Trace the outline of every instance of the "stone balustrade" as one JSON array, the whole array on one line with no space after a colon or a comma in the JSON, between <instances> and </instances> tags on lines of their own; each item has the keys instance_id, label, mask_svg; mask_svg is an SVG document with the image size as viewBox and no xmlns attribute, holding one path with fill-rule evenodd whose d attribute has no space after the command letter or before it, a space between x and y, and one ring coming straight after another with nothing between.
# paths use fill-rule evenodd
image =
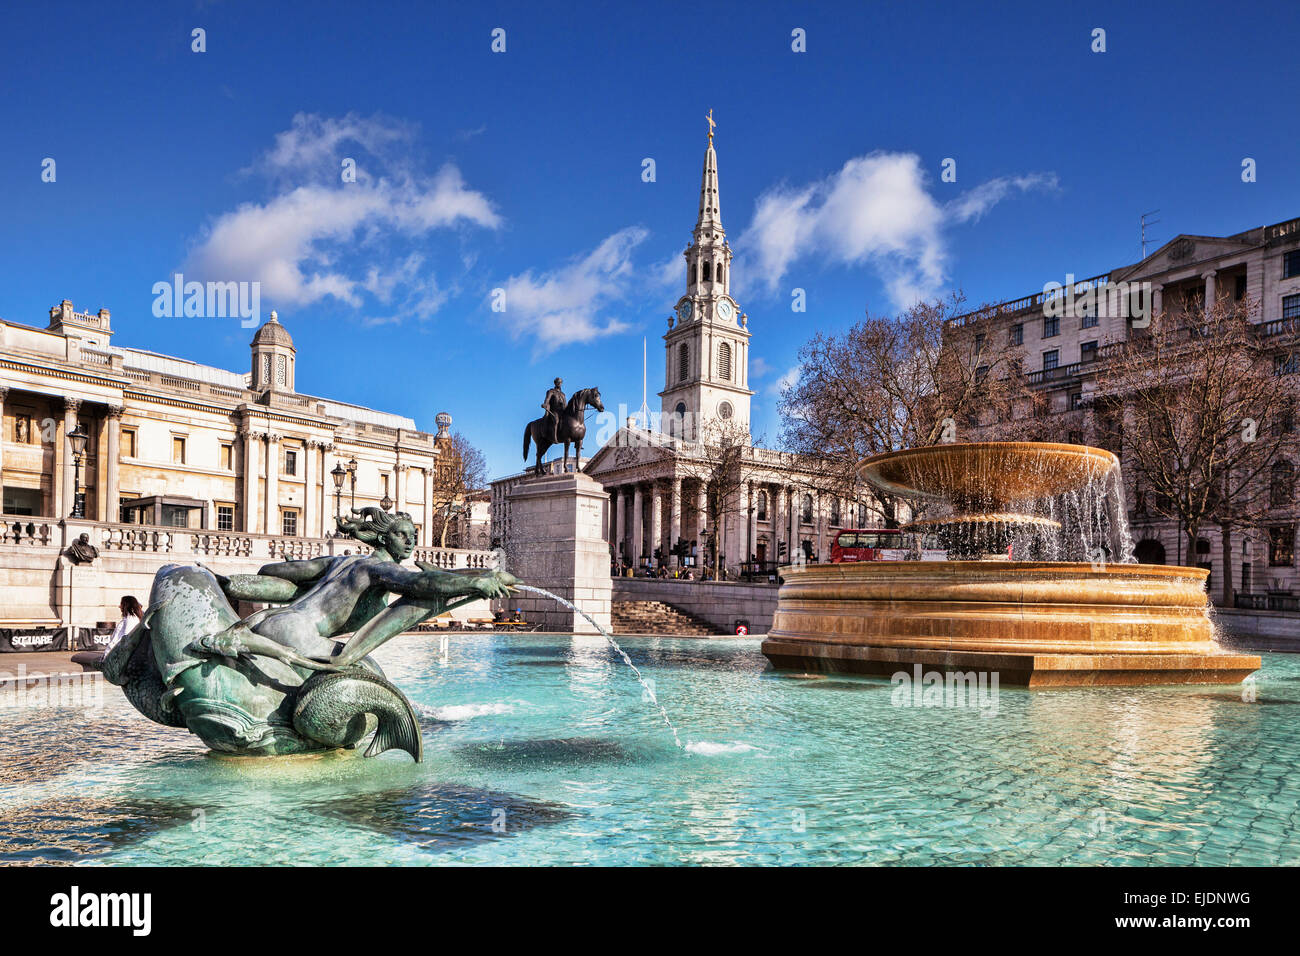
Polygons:
<instances>
[{"instance_id":1,"label":"stone balustrade","mask_svg":"<svg viewBox=\"0 0 1300 956\"><path fill-rule=\"evenodd\" d=\"M0 627L21 625L86 626L117 618L115 607L122 594L132 594L145 602L156 570L167 563L201 563L225 574L254 573L267 563L335 555L371 553L371 547L347 537L307 538L71 519L60 520L0 514L0 595ZM496 566L494 552L445 548L418 548L412 558L443 570L488 569ZM89 563L76 565L65 552L84 533L99 555ZM481 605L467 605L465 614L489 614L486 602Z\"/></svg>"}]
</instances>

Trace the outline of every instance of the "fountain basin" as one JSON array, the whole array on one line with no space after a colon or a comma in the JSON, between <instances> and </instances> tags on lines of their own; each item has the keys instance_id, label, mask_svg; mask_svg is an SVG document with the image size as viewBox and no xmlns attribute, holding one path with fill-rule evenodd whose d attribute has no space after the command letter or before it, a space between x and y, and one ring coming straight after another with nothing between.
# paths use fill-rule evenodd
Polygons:
<instances>
[{"instance_id":1,"label":"fountain basin","mask_svg":"<svg viewBox=\"0 0 1300 956\"><path fill-rule=\"evenodd\" d=\"M1215 641L1204 589L1207 570L1157 565L1058 562L946 561L942 562L873 562L785 568L773 626L761 649L776 668L890 675L920 663L926 670L998 672L1001 683L1040 686L1239 682L1260 667L1260 657L1222 649Z\"/></svg>"}]
</instances>

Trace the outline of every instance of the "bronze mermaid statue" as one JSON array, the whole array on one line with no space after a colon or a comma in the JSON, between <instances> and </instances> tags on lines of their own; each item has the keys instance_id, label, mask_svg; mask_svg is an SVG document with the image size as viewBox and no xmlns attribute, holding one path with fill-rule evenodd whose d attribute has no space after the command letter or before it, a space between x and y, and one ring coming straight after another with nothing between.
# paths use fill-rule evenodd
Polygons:
<instances>
[{"instance_id":1,"label":"bronze mermaid statue","mask_svg":"<svg viewBox=\"0 0 1300 956\"><path fill-rule=\"evenodd\" d=\"M216 753L263 757L356 747L373 734L366 757L396 748L422 760L420 728L412 706L369 655L387 641L429 617L471 601L507 596L517 580L504 571L446 572L418 562L415 570L401 565L414 552L416 531L410 515L365 507L337 520L340 532L374 548L371 553L269 563L256 574L223 576L201 565L166 565L157 572L143 619L104 657L103 672L142 714L158 723L188 729ZM233 607L239 601L270 605L241 619Z\"/></svg>"}]
</instances>

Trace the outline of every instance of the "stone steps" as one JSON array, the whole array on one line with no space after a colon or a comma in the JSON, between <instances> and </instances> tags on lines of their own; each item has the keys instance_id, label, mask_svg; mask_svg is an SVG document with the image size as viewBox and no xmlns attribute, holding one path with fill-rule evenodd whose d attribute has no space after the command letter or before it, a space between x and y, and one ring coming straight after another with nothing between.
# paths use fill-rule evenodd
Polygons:
<instances>
[{"instance_id":1,"label":"stone steps","mask_svg":"<svg viewBox=\"0 0 1300 956\"><path fill-rule=\"evenodd\" d=\"M700 618L661 601L617 601L612 604L611 615L614 634L643 634L689 636L715 636L720 633L718 629Z\"/></svg>"}]
</instances>

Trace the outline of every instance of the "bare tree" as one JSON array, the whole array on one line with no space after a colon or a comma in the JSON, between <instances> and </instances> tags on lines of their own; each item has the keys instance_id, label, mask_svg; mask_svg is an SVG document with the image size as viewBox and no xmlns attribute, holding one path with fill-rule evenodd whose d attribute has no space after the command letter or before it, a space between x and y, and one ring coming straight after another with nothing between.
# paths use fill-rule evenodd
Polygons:
<instances>
[{"instance_id":1,"label":"bare tree","mask_svg":"<svg viewBox=\"0 0 1300 956\"><path fill-rule=\"evenodd\" d=\"M717 557L728 552L729 545L725 516L731 512L745 513L745 508L728 508L727 503L738 496L754 476L764 470L760 458L761 450L755 447L762 439L753 439L746 427L733 421L716 420L703 425L699 429L698 440L685 445L678 461L684 475L705 483L708 490L706 497L707 522L715 531L715 559L721 574L723 562Z\"/></svg>"},{"instance_id":2,"label":"bare tree","mask_svg":"<svg viewBox=\"0 0 1300 956\"><path fill-rule=\"evenodd\" d=\"M1041 400L1028 389L1021 350L993 330L995 314L987 308L958 318L964 299L956 294L948 299L917 303L897 317L868 316L841 334L817 333L799 350L799 378L781 393L782 444L801 455L830 494L858 497L857 462L874 454L968 438L995 439L1005 434L1023 438L1038 425L1033 408ZM896 525L898 502L877 494L887 524Z\"/></svg>"},{"instance_id":3,"label":"bare tree","mask_svg":"<svg viewBox=\"0 0 1300 956\"><path fill-rule=\"evenodd\" d=\"M433 531L437 536L441 547L447 547L447 535L454 522L454 508L466 506L467 495L486 487L486 460L482 452L458 431L439 446L440 452L433 484Z\"/></svg>"},{"instance_id":4,"label":"bare tree","mask_svg":"<svg viewBox=\"0 0 1300 956\"><path fill-rule=\"evenodd\" d=\"M1122 414L1123 464L1138 492L1138 508L1179 522L1191 557L1206 523L1220 526L1225 565L1222 581L1223 603L1233 604L1233 585L1229 570L1233 529L1261 524L1277 506L1291 506L1289 486L1279 500L1275 466L1289 467L1288 455L1294 450L1296 437L1292 429L1296 390L1288 358L1276 356L1252 319L1257 305L1249 299L1234 303L1221 300L1203 308L1199 303L1151 317L1150 327L1111 348L1098 375L1098 400Z\"/></svg>"}]
</instances>

